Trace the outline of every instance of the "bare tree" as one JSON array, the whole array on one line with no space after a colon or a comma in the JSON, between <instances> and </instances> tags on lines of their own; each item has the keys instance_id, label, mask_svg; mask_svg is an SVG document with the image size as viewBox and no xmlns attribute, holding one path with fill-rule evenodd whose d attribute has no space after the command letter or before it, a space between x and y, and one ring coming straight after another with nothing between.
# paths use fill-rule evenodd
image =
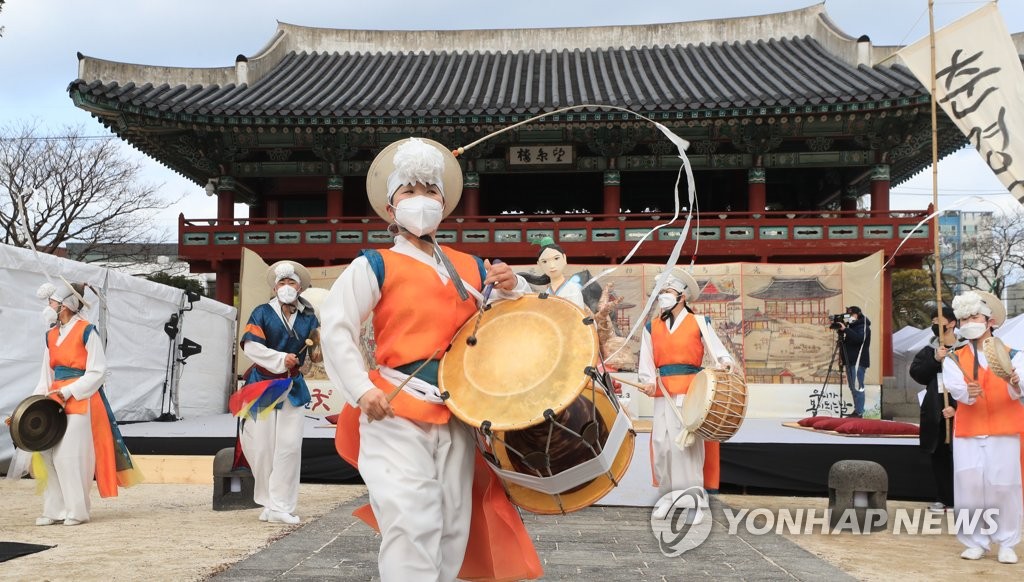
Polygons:
<instances>
[{"instance_id":1,"label":"bare tree","mask_svg":"<svg viewBox=\"0 0 1024 582\"><path fill-rule=\"evenodd\" d=\"M4 3L5 3L5 0L0 0L0 12L2 12ZM2 37L4 31L4 27L0 25L0 37Z\"/></svg>"},{"instance_id":2,"label":"bare tree","mask_svg":"<svg viewBox=\"0 0 1024 582\"><path fill-rule=\"evenodd\" d=\"M943 241L942 252L944 294L958 286L991 292L1000 298L1006 286L1024 277L1024 209L1004 214L996 214L982 221L976 234L962 237L959 242ZM929 260L925 267L934 272ZM951 266L958 265L958 269Z\"/></svg>"},{"instance_id":3,"label":"bare tree","mask_svg":"<svg viewBox=\"0 0 1024 582\"><path fill-rule=\"evenodd\" d=\"M164 233L154 231L152 219L155 212L172 205L158 196L158 186L141 182L142 163L125 155L117 139L87 137L81 128L66 127L55 137L41 135L35 123L0 129L0 231L3 243L26 247L29 235L40 251L50 253L67 242L83 243L72 258L79 259L97 245L150 244L162 237ZM26 235L19 202L20 197L27 213L28 231Z\"/></svg>"}]
</instances>

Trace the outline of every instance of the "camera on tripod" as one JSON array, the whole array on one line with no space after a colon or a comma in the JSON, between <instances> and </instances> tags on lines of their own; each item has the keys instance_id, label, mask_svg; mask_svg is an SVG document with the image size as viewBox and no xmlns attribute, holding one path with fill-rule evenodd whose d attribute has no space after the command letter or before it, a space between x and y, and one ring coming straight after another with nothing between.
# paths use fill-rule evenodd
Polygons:
<instances>
[{"instance_id":1,"label":"camera on tripod","mask_svg":"<svg viewBox=\"0 0 1024 582\"><path fill-rule=\"evenodd\" d=\"M829 328L832 330L840 330L843 325L849 325L852 316L848 313L844 313L842 314L834 314L830 315L830 323Z\"/></svg>"}]
</instances>

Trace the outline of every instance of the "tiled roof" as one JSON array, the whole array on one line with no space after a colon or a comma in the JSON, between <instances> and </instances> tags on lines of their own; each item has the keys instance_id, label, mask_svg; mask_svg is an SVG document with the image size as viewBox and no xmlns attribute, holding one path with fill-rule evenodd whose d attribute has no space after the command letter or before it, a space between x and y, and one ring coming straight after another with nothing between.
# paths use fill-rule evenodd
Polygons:
<instances>
[{"instance_id":1,"label":"tiled roof","mask_svg":"<svg viewBox=\"0 0 1024 582\"><path fill-rule=\"evenodd\" d=\"M808 37L708 44L606 49L485 52L322 53L290 52L252 84L161 84L151 78L143 84L89 79L76 80L69 89L111 106L134 107L165 113L240 116L401 117L524 114L588 103L615 105L643 112L735 108L790 107L884 100L925 93L922 87L904 66L853 66L833 55L814 39Z\"/></svg>"},{"instance_id":2,"label":"tiled roof","mask_svg":"<svg viewBox=\"0 0 1024 582\"><path fill-rule=\"evenodd\" d=\"M828 288L824 286L818 278L779 278L773 277L768 285L749 294L750 297L767 300L786 299L796 300L809 299L820 299L832 297L840 294L841 290Z\"/></svg>"}]
</instances>

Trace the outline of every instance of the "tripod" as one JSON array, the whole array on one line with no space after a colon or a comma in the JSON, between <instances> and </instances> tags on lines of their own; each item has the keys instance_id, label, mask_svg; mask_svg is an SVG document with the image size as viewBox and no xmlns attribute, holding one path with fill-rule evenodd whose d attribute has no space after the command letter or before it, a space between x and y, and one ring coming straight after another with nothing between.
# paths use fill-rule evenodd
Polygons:
<instances>
[{"instance_id":1,"label":"tripod","mask_svg":"<svg viewBox=\"0 0 1024 582\"><path fill-rule=\"evenodd\" d=\"M822 387L816 394L812 394L811 401L812 399L811 407L806 411L811 412L812 416L817 416L818 411L826 394L826 389L834 369L838 364L838 373L840 377L838 396L838 412L840 417L846 416L844 412L845 406L843 392L843 383L847 381L845 354L843 343L845 333L840 329L834 329L835 333L835 338L833 344L833 349L829 364Z\"/></svg>"}]
</instances>

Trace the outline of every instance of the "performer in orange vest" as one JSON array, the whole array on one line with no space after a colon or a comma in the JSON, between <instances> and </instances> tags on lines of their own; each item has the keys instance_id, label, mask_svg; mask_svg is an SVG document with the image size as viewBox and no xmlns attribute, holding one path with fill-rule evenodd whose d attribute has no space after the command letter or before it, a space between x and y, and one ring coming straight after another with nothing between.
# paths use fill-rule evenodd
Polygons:
<instances>
[{"instance_id":1,"label":"performer in orange vest","mask_svg":"<svg viewBox=\"0 0 1024 582\"><path fill-rule=\"evenodd\" d=\"M960 335L970 343L957 350L943 364L943 380L948 392L960 403L956 410L953 449L955 503L957 509L998 509L995 532L982 533L980 529L958 533L957 537L966 548L961 554L963 559L976 560L982 558L993 542L999 544L998 561L1002 563L1016 563L1018 559L1013 548L1020 542L1024 505L1022 493L1020 445L1024 427L1024 403L1019 380L1024 372L1024 353L1017 353L1010 358L1014 372L1009 383L993 373L980 346L1005 319L1005 309L1000 299L988 292L970 291L953 298L952 306L959 323Z\"/></svg>"},{"instance_id":2,"label":"performer in orange vest","mask_svg":"<svg viewBox=\"0 0 1024 582\"><path fill-rule=\"evenodd\" d=\"M40 526L62 523L68 527L88 522L90 518L90 487L95 476L101 497L116 497L118 486L131 486L141 481L142 476L134 467L102 390L107 368L103 345L95 327L79 315L80 309L87 305L83 297L85 285L65 283L62 289L56 289L52 284L44 284L36 294L41 298L47 298L48 304L43 313L45 322L52 326L47 332L41 377L34 393L38 395L48 395L63 403L67 419L67 427L63 439L53 448L40 453L44 476L36 469L36 478L45 481L43 514L34 522Z\"/></svg>"},{"instance_id":3,"label":"performer in orange vest","mask_svg":"<svg viewBox=\"0 0 1024 582\"><path fill-rule=\"evenodd\" d=\"M680 269L675 269L657 298L661 314L646 326L642 338L638 374L640 383L644 384L643 393L655 398L652 434L653 466L660 496L692 487L704 487L705 448L702 439L681 450L674 442L683 428L672 406L681 407L694 376L700 371L706 349L710 350L712 358L719 366L731 369L735 363L711 326L698 319L705 317L694 313L686 304L696 300L700 292L697 282L690 274ZM655 512L663 516L671 509L671 505L656 506ZM675 402L667 401L663 396L666 392Z\"/></svg>"},{"instance_id":4,"label":"performer in orange vest","mask_svg":"<svg viewBox=\"0 0 1024 582\"><path fill-rule=\"evenodd\" d=\"M371 512L356 513L380 530L379 574L383 581L536 578L542 569L526 529L500 484L477 452L473 430L453 418L440 396L437 377L439 360L459 328L478 312L484 285L494 284L493 298L517 298L531 288L504 263L490 264L478 258L436 244L434 236L442 219L458 204L462 189L462 171L451 152L432 140L409 138L386 147L372 163L366 180L370 204L396 234L392 249L363 251L335 282L321 309L324 364L331 381L344 392L349 404L339 418L336 445L341 456L357 466L369 490ZM359 348L362 325L373 314L376 370L368 371Z\"/></svg>"}]
</instances>

